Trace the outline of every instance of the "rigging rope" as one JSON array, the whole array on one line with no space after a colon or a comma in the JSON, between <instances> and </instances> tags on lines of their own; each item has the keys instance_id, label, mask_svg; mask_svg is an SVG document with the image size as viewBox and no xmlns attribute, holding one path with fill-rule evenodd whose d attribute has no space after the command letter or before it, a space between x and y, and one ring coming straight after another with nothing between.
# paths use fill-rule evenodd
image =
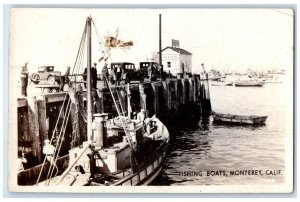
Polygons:
<instances>
[{"instance_id":1,"label":"rigging rope","mask_svg":"<svg viewBox=\"0 0 300 202\"><path fill-rule=\"evenodd\" d=\"M55 134L57 130L58 122L60 121L58 121L60 118L61 117L64 106L66 99L67 93L64 98L64 100L61 108L59 114L56 124L52 133L52 138L51 136L50 144L52 144ZM39 174L36 184L37 185L40 179L41 175L43 171L44 166L46 162L47 156L45 156L43 162L42 167Z\"/></svg>"},{"instance_id":2,"label":"rigging rope","mask_svg":"<svg viewBox=\"0 0 300 202\"><path fill-rule=\"evenodd\" d=\"M87 25L85 25L79 48L76 59L73 69L72 73L77 72L78 72L80 65L81 64L77 65L77 69L76 67L76 64L78 64L78 60L82 61L83 54L84 50L84 45L86 37L86 35ZM66 93L64 97L64 102L63 100L62 106L60 110L56 124L52 133L52 137L51 138L50 143L51 145L55 136L56 130L57 132L57 127L62 114L63 108L64 110L65 103L67 99L66 99L68 94ZM38 184L40 179L46 162L47 157L45 155L43 162L42 167L39 174L36 184L37 186ZM59 152L58 152L55 150L55 154L57 152L57 153L57 157ZM76 82L76 75L75 77L75 84ZM70 103L70 96L68 100ZM51 163L50 165L50 171L51 169ZM83 64L83 63L84 62L80 63ZM70 85L70 82L69 83ZM48 173L49 175L49 172ZM46 181L47 183L47 180Z\"/></svg>"},{"instance_id":3,"label":"rigging rope","mask_svg":"<svg viewBox=\"0 0 300 202\"><path fill-rule=\"evenodd\" d=\"M109 52L108 48L106 48L104 44L102 38L101 40L101 36L100 33L99 33L97 28L92 18L92 23L95 29L96 35L98 39L98 42L104 47L105 51L108 55L108 59L109 58L112 64L113 61L111 57L110 50Z\"/></svg>"},{"instance_id":4,"label":"rigging rope","mask_svg":"<svg viewBox=\"0 0 300 202\"><path fill-rule=\"evenodd\" d=\"M56 151L54 155L53 154L54 164L52 166L52 170L51 168L48 172L47 178L52 176L54 169L54 168L56 165L57 160L59 156L59 153L62 145L64 134L65 136L65 131L68 123L69 117L71 110L71 100L70 98L66 109L65 114L67 114L64 118L61 128L58 140L58 144L57 144L55 149ZM48 186L50 182L50 180L49 179L48 182ZM51 169L51 173L50 171ZM50 172L50 176L49 174Z\"/></svg>"}]
</instances>

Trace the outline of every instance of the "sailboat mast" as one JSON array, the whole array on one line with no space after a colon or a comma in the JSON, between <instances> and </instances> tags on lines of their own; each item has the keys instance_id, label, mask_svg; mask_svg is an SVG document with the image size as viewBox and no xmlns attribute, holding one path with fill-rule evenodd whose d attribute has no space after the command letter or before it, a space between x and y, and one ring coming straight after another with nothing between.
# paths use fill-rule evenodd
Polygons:
<instances>
[{"instance_id":1,"label":"sailboat mast","mask_svg":"<svg viewBox=\"0 0 300 202\"><path fill-rule=\"evenodd\" d=\"M87 132L88 140L92 140L92 118L93 114L92 101L92 95L91 76L91 22L92 18L90 17L88 17L87 22Z\"/></svg>"}]
</instances>

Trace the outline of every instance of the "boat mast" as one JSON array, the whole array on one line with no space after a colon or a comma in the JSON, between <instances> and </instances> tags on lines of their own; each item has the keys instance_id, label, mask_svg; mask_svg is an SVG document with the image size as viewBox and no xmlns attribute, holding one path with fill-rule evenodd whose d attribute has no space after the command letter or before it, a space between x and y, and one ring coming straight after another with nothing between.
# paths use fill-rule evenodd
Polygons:
<instances>
[{"instance_id":1,"label":"boat mast","mask_svg":"<svg viewBox=\"0 0 300 202\"><path fill-rule=\"evenodd\" d=\"M87 22L87 131L88 141L92 140L92 118L93 114L92 101L92 95L91 76L91 22L92 18L90 17L88 17Z\"/></svg>"},{"instance_id":2,"label":"boat mast","mask_svg":"<svg viewBox=\"0 0 300 202\"><path fill-rule=\"evenodd\" d=\"M162 51L161 53L162 47L161 32L161 14L159 14L159 65L162 66Z\"/></svg>"}]
</instances>

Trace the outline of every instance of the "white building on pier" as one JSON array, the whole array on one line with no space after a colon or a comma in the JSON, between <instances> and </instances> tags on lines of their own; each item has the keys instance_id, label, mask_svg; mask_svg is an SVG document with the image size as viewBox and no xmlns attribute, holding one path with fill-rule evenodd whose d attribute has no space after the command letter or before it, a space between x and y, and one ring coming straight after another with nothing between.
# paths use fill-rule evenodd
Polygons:
<instances>
[{"instance_id":1,"label":"white building on pier","mask_svg":"<svg viewBox=\"0 0 300 202\"><path fill-rule=\"evenodd\" d=\"M179 41L178 43L178 47L175 47L173 42L172 44L174 45L171 47L169 46L163 49L162 50L162 63L164 70L164 71L169 72L173 75L175 76L178 73L191 73L192 71L192 53L189 52L183 49L179 48Z\"/></svg>"}]
</instances>

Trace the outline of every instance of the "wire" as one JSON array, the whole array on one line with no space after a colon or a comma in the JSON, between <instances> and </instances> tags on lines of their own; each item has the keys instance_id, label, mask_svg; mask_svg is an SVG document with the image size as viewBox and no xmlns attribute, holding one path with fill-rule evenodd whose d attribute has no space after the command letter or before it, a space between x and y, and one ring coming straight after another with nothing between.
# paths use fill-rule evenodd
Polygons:
<instances>
[{"instance_id":1,"label":"wire","mask_svg":"<svg viewBox=\"0 0 300 202\"><path fill-rule=\"evenodd\" d=\"M99 33L94 21L93 20L92 18L92 22L95 29L96 35L100 44L104 45L103 46L105 50L106 54L107 53L109 60L110 58L111 63L114 61L112 60L110 52L105 46L102 39L101 40L101 36L100 33Z\"/></svg>"}]
</instances>

